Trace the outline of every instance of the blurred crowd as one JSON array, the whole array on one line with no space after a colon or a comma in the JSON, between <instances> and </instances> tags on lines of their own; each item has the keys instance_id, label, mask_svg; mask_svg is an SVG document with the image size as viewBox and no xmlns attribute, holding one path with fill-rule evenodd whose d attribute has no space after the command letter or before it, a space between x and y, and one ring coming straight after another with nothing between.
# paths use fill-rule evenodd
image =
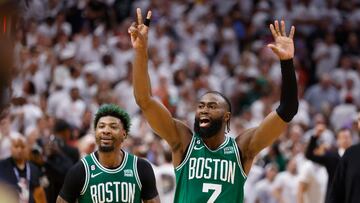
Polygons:
<instances>
[{"instance_id":1,"label":"blurred crowd","mask_svg":"<svg viewBox=\"0 0 360 203\"><path fill-rule=\"evenodd\" d=\"M14 78L12 84L13 97L10 108L0 122L0 160L11 156L11 136L22 136L26 138L26 145L31 151L29 159L40 168L41 185L45 190L48 202L54 202L67 170L80 158L96 149L92 123L97 108L103 103L117 103L130 114L132 121L130 135L123 145L125 149L139 156L147 158L153 165L156 173L170 173L165 180L159 179L159 192L166 198L170 198L174 185L169 165L168 146L153 133L139 111L133 96L132 77L132 67L133 52L127 29L135 19L134 12L137 7L145 11L151 9L153 14L149 36L149 71L153 93L169 110L176 117L193 126L194 113L197 98L208 90L216 90L225 94L231 101L233 109L229 136L235 137L245 129L258 125L270 111L278 105L281 76L279 59L265 46L273 41L268 25L276 19L284 19L288 27L295 25L295 66L298 82L300 104L298 113L289 126L288 130L270 147L260 153L249 174L245 189L245 203L274 203L299 202L302 196L305 202L319 203L325 200L329 170L309 159L323 156L331 150L339 151L359 142L357 123L360 101L360 0L177 0L170 1L164 0L33 0L22 1L23 15L16 33ZM309 149L309 142L316 137L315 149Z\"/></svg>"}]
</instances>

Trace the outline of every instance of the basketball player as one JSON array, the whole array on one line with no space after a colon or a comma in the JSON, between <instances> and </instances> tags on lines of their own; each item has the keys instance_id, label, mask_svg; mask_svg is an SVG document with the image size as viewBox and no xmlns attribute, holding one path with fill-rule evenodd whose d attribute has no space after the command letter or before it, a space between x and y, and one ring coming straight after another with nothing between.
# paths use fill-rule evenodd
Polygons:
<instances>
[{"instance_id":1,"label":"basketball player","mask_svg":"<svg viewBox=\"0 0 360 203\"><path fill-rule=\"evenodd\" d=\"M147 68L148 48L147 42L151 11L149 11L143 24L141 10L137 8L137 21L128 30L135 53L133 68L134 94L136 101L153 130L169 144L171 148L176 177L176 189L174 202L186 203L215 202L244 202L243 187L254 158L261 150L273 143L286 128L287 122L291 121L297 112L298 106L296 78L293 65L294 49L293 39L295 28L291 27L290 35L286 35L284 21L275 21L275 25L271 24L270 29L275 40L274 44L268 45L281 61L282 83L281 89L282 93L279 107L265 118L258 127L247 130L235 139L225 136L225 132L230 130L229 126L231 115L231 104L221 93L212 91L203 95L198 102L195 116L194 133L182 122L173 118L167 109L151 95L150 81Z\"/></svg>"},{"instance_id":2,"label":"basketball player","mask_svg":"<svg viewBox=\"0 0 360 203\"><path fill-rule=\"evenodd\" d=\"M124 110L117 106L112 104L104 104L97 112L94 120L96 143L98 146L98 151L88 155L70 169L65 179L64 184L57 199L57 203L72 202L87 203L113 202L130 203L154 203L159 202L154 173L150 164L146 161L126 152L121 149L121 145L127 136L130 128L130 120L129 116Z\"/></svg>"}]
</instances>

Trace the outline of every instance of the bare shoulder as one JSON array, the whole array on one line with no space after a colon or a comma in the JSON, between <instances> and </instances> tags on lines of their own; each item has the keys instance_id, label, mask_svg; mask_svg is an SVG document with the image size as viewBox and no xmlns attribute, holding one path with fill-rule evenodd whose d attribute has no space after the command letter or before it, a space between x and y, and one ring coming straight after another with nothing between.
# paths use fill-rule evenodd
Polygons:
<instances>
[{"instance_id":1,"label":"bare shoulder","mask_svg":"<svg viewBox=\"0 0 360 203\"><path fill-rule=\"evenodd\" d=\"M251 140L257 129L257 127L255 127L246 130L239 135L236 139L236 142L241 151L241 161L243 164L244 170L246 174L248 174L250 170L252 163L256 154L255 154L251 151L249 147L251 142Z\"/></svg>"},{"instance_id":2,"label":"bare shoulder","mask_svg":"<svg viewBox=\"0 0 360 203\"><path fill-rule=\"evenodd\" d=\"M172 150L173 162L174 166L178 166L180 164L184 157L186 153L187 148L191 141L192 136L192 132L188 126L183 122L177 119L174 119L176 128L177 138L177 142L174 146L173 144Z\"/></svg>"},{"instance_id":3,"label":"bare shoulder","mask_svg":"<svg viewBox=\"0 0 360 203\"><path fill-rule=\"evenodd\" d=\"M250 143L252 137L256 131L257 129L257 127L253 127L255 128L250 128L246 130L237 136L239 137L236 138L236 142L238 146L239 146L243 153L246 151Z\"/></svg>"},{"instance_id":4,"label":"bare shoulder","mask_svg":"<svg viewBox=\"0 0 360 203\"><path fill-rule=\"evenodd\" d=\"M179 142L180 147L184 150L185 150L187 146L190 142L192 137L192 132L190 128L182 121L177 119L174 119L176 127L177 135Z\"/></svg>"}]
</instances>

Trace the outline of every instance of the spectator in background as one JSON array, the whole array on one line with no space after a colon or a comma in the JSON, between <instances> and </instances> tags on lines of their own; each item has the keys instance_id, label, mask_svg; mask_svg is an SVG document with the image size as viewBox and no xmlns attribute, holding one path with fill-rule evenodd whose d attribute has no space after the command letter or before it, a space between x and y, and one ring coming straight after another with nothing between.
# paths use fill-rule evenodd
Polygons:
<instances>
[{"instance_id":1,"label":"spectator in background","mask_svg":"<svg viewBox=\"0 0 360 203\"><path fill-rule=\"evenodd\" d=\"M360 181L359 177L360 167L359 159L360 149L360 143L347 149L342 157L340 162L337 167L331 187L330 192L329 203L340 203L344 202L351 203L355 203L360 201L360 193L358 192L360 187ZM358 129L360 129L360 114L359 112L357 123Z\"/></svg>"},{"instance_id":2,"label":"spectator in background","mask_svg":"<svg viewBox=\"0 0 360 203\"><path fill-rule=\"evenodd\" d=\"M79 154L78 149L68 145L68 143L71 138L72 128L66 121L62 120L57 120L54 127L53 132L54 134L48 137L42 137L39 141L40 145L42 145L44 159L42 162L45 173L50 183L46 189L46 191L48 202L55 202L58 195L63 184L65 176L67 172L79 159Z\"/></svg>"},{"instance_id":3,"label":"spectator in background","mask_svg":"<svg viewBox=\"0 0 360 203\"><path fill-rule=\"evenodd\" d=\"M0 161L0 180L8 184L12 187L15 188L18 193L20 203L46 203L46 196L44 190L44 188L40 186L40 170L33 164L28 160L29 148L27 144L26 138L21 135L11 136L11 157Z\"/></svg>"},{"instance_id":4,"label":"spectator in background","mask_svg":"<svg viewBox=\"0 0 360 203\"><path fill-rule=\"evenodd\" d=\"M11 154L11 137L15 136L19 136L22 135L18 132L11 129L11 119L9 114L5 114L3 118L0 121L0 159L4 159L9 157Z\"/></svg>"},{"instance_id":5,"label":"spectator in background","mask_svg":"<svg viewBox=\"0 0 360 203\"><path fill-rule=\"evenodd\" d=\"M353 118L356 117L357 113L357 108L355 104L354 103L352 95L348 95L345 99L344 103L342 103L334 107L329 119L334 131L337 131L342 128L346 127L350 127L353 121Z\"/></svg>"},{"instance_id":6,"label":"spectator in background","mask_svg":"<svg viewBox=\"0 0 360 203\"><path fill-rule=\"evenodd\" d=\"M300 163L302 164L299 170L299 182L297 194L297 203L323 203L325 199L326 189L326 184L328 180L328 177L325 169L321 166L308 160L304 160Z\"/></svg>"},{"instance_id":7,"label":"spectator in background","mask_svg":"<svg viewBox=\"0 0 360 203\"><path fill-rule=\"evenodd\" d=\"M276 175L273 185L273 195L277 201L279 203L296 203L297 201L297 194L299 182L298 179L298 173L297 169L298 167L295 159L293 158L288 161L286 168L286 171L281 172Z\"/></svg>"},{"instance_id":8,"label":"spectator in background","mask_svg":"<svg viewBox=\"0 0 360 203\"><path fill-rule=\"evenodd\" d=\"M324 153L318 154L315 151L318 146L318 142L319 138L323 132L327 127L323 124L317 124L315 127L315 131L313 136L312 136L308 146L305 154L306 158L312 161L325 167L327 171L328 175L328 179L326 197L325 201L326 203L330 202L330 187L332 183L336 168L338 164L346 149L348 149L352 144L352 137L350 129L344 128L340 129L337 133L336 139L337 143L335 148L331 150L325 149Z\"/></svg>"},{"instance_id":9,"label":"spectator in background","mask_svg":"<svg viewBox=\"0 0 360 203\"><path fill-rule=\"evenodd\" d=\"M157 183L157 186L159 194L160 202L165 202L163 203L169 202L173 202L174 200L175 191L176 183L175 177L174 168L172 164L172 156L170 151L165 151L164 154L164 163L159 166L154 168L155 175Z\"/></svg>"},{"instance_id":10,"label":"spectator in background","mask_svg":"<svg viewBox=\"0 0 360 203\"><path fill-rule=\"evenodd\" d=\"M336 67L341 53L341 50L338 44L335 43L335 37L333 33L329 32L325 35L325 37L324 42L318 42L315 47L315 49L313 55L314 60L316 63L316 73L317 77L321 77L322 75L331 73Z\"/></svg>"},{"instance_id":11,"label":"spectator in background","mask_svg":"<svg viewBox=\"0 0 360 203\"><path fill-rule=\"evenodd\" d=\"M329 73L324 73L324 74L320 76L320 83L314 85L307 90L305 94L305 98L309 103L310 107L311 106L310 110L311 114L318 113L323 113L327 115L331 112L332 108L340 102L339 97L339 93L337 89L332 86L331 81L332 83Z\"/></svg>"},{"instance_id":12,"label":"spectator in background","mask_svg":"<svg viewBox=\"0 0 360 203\"><path fill-rule=\"evenodd\" d=\"M254 188L256 192L255 193L256 198L255 202L258 203L277 203L277 201L274 195L273 194L273 186L275 178L278 172L278 168L276 164L274 163L270 163L265 166L265 178L256 183L255 188Z\"/></svg>"}]
</instances>

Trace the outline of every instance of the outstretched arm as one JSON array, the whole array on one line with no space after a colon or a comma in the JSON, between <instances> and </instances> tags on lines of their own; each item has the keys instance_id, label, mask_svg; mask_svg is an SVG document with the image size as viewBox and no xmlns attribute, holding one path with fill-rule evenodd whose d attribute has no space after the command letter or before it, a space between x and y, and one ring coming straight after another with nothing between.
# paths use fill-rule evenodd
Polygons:
<instances>
[{"instance_id":1,"label":"outstretched arm","mask_svg":"<svg viewBox=\"0 0 360 203\"><path fill-rule=\"evenodd\" d=\"M129 29L129 33L131 37L131 41L135 52L135 57L133 63L133 76L134 94L136 101L153 130L161 137L166 140L171 147L173 152L173 154L180 150L181 157L190 140L190 133L182 133L190 131L185 125L178 121L172 118L172 116L165 106L152 97L150 82L147 66L148 57L147 50L148 31L149 27L143 23L141 11L138 7L137 12L137 24L134 23ZM147 15L148 22L151 17L151 11L149 11ZM174 162L176 162L177 157L174 157Z\"/></svg>"},{"instance_id":2,"label":"outstretched arm","mask_svg":"<svg viewBox=\"0 0 360 203\"><path fill-rule=\"evenodd\" d=\"M295 26L292 26L289 36L286 36L285 29L285 25L284 21L281 21L281 30L278 21L275 21L275 27L271 23L270 29L276 43L268 45L279 58L281 62L282 82L280 104L276 111L271 112L261 123L258 127L244 132L245 133L237 138L237 142L243 153L243 159L245 167L245 172L248 173L250 169L253 158L264 148L272 144L280 135L285 129L287 125L287 122L290 122L297 112L298 107L297 90L296 78L292 59L294 56L294 45L293 38L295 30Z\"/></svg>"}]
</instances>

